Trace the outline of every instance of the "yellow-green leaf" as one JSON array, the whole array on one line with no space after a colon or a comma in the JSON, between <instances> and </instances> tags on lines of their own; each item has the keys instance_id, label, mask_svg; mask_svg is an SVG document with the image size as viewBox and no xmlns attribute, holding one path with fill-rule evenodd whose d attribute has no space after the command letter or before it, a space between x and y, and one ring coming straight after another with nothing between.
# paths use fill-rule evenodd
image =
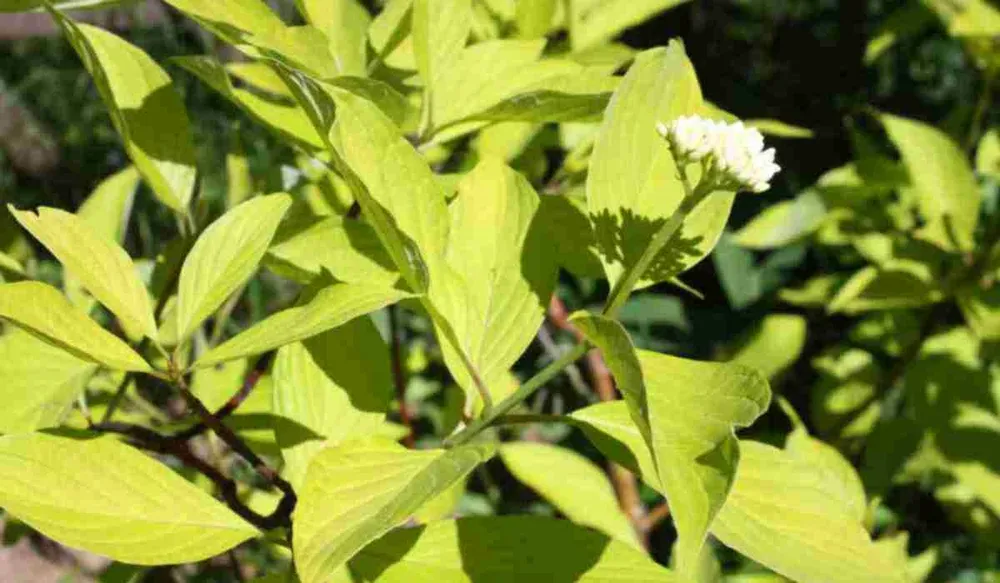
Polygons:
<instances>
[{"instance_id":1,"label":"yellow-green leaf","mask_svg":"<svg viewBox=\"0 0 1000 583\"><path fill-rule=\"evenodd\" d=\"M61 422L73 402L81 392L96 368L93 362L81 359L26 332L15 328L0 336L0 378L4 379L0 386L0 400L4 404L0 409L0 433L19 433L56 426Z\"/></svg>"},{"instance_id":2,"label":"yellow-green leaf","mask_svg":"<svg viewBox=\"0 0 1000 583\"><path fill-rule=\"evenodd\" d=\"M915 120L884 114L880 118L889 136L899 151L910 178L910 189L915 196L918 209L927 223L921 230L921 235L929 241L947 250L971 250L979 214L981 194L968 160L960 147L944 132L927 124Z\"/></svg>"},{"instance_id":3,"label":"yellow-green leaf","mask_svg":"<svg viewBox=\"0 0 1000 583\"><path fill-rule=\"evenodd\" d=\"M805 345L808 324L803 316L788 314L774 314L766 317L756 326L749 337L740 347L730 361L759 370L766 378L771 378L790 366L797 360Z\"/></svg>"},{"instance_id":4,"label":"yellow-green leaf","mask_svg":"<svg viewBox=\"0 0 1000 583\"><path fill-rule=\"evenodd\" d=\"M75 309L58 290L46 284L32 281L0 284L0 318L5 318L17 325L43 337L50 342L80 357L113 369L132 371L150 371L149 365L124 342Z\"/></svg>"},{"instance_id":5,"label":"yellow-green leaf","mask_svg":"<svg viewBox=\"0 0 1000 583\"><path fill-rule=\"evenodd\" d=\"M450 207L452 236L446 254L447 266L431 272L430 300L452 330L438 330L442 338L454 337L458 343L442 342L445 360L457 382L466 392L468 402L477 398L474 383L466 366L467 360L488 388L501 384L509 369L533 339L544 317L555 279L555 267L541 241L537 239L542 235L532 228L539 201L538 195L523 176L496 160L483 160L459 183L459 194ZM432 279L445 269L451 269L446 278Z\"/></svg>"},{"instance_id":6,"label":"yellow-green leaf","mask_svg":"<svg viewBox=\"0 0 1000 583\"><path fill-rule=\"evenodd\" d=\"M155 565L196 562L221 553L258 534L257 530L219 502L157 461L112 438L73 439L37 433L0 437L0 506L54 540L128 563Z\"/></svg>"},{"instance_id":7,"label":"yellow-green leaf","mask_svg":"<svg viewBox=\"0 0 1000 583\"><path fill-rule=\"evenodd\" d=\"M472 23L472 2L468 0L413 0L412 15L412 39L417 68L432 99L453 99L450 95L436 93L436 79L448 68L465 46Z\"/></svg>"},{"instance_id":8,"label":"yellow-green leaf","mask_svg":"<svg viewBox=\"0 0 1000 583\"><path fill-rule=\"evenodd\" d=\"M990 176L999 181L1000 181L1000 128L993 128L984 134L979 143L976 152L975 167L977 172L986 176Z\"/></svg>"},{"instance_id":9,"label":"yellow-green leaf","mask_svg":"<svg viewBox=\"0 0 1000 583\"><path fill-rule=\"evenodd\" d=\"M395 303L412 295L393 288L361 284L334 284L318 291L307 303L281 311L259 322L247 330L204 354L196 361L194 367L201 367L254 354L259 354L278 347L322 333L356 318Z\"/></svg>"},{"instance_id":10,"label":"yellow-green leaf","mask_svg":"<svg viewBox=\"0 0 1000 583\"><path fill-rule=\"evenodd\" d=\"M289 138L312 148L322 148L324 144L323 140L317 133L305 112L301 108L263 97L249 90L234 87L226 70L215 58L203 56L174 57L171 61L197 77L212 89L239 107L252 117L283 137Z\"/></svg>"},{"instance_id":11,"label":"yellow-green leaf","mask_svg":"<svg viewBox=\"0 0 1000 583\"><path fill-rule=\"evenodd\" d=\"M614 284L634 266L654 236L678 207L685 195L670 149L656 131L656 123L669 121L679 116L699 113L703 103L695 72L680 41L672 41L668 47L649 50L639 55L610 101L590 160L587 190L588 211L595 228L596 244L608 279ZM673 240L664 247L645 274L639 278L637 288L669 280L705 257L718 241L728 218L733 199L733 192L715 192L692 211Z\"/></svg>"},{"instance_id":12,"label":"yellow-green leaf","mask_svg":"<svg viewBox=\"0 0 1000 583\"><path fill-rule=\"evenodd\" d=\"M352 570L366 581L385 583L456 583L529 581L603 583L672 583L680 581L669 570L657 564L644 553L595 531L577 526L570 522L539 516L466 517L455 521L441 521L424 527L395 530L365 548L350 562Z\"/></svg>"},{"instance_id":13,"label":"yellow-green leaf","mask_svg":"<svg viewBox=\"0 0 1000 583\"><path fill-rule=\"evenodd\" d=\"M183 341L232 294L252 276L269 245L277 227L291 203L290 195L280 193L272 195L256 197L230 210L212 224L200 235L185 260L180 273L176 313L178 333Z\"/></svg>"},{"instance_id":14,"label":"yellow-green leaf","mask_svg":"<svg viewBox=\"0 0 1000 583\"><path fill-rule=\"evenodd\" d=\"M493 445L462 446L447 450L408 450L390 442L367 440L348 442L324 449L315 456L309 467L293 520L295 564L303 583L323 583L362 548L404 521L424 503L444 491L494 454Z\"/></svg>"},{"instance_id":15,"label":"yellow-green leaf","mask_svg":"<svg viewBox=\"0 0 1000 583\"><path fill-rule=\"evenodd\" d=\"M601 350L627 403L632 421L652 455L656 479L668 499L678 532L677 557L678 571L689 574L695 569L708 529L732 486L739 460L739 450L734 428L749 426L767 407L771 396L767 381L757 371L738 364L701 362L644 351L635 351L624 329L615 321L578 312L570 318L575 326Z\"/></svg>"},{"instance_id":16,"label":"yellow-green leaf","mask_svg":"<svg viewBox=\"0 0 1000 583\"><path fill-rule=\"evenodd\" d=\"M92 77L131 158L139 172L160 201L181 214L185 214L193 191L196 174L194 149L190 134L188 117L182 101L166 72L142 50L105 30L85 24L78 24L51 8L51 13L78 54Z\"/></svg>"},{"instance_id":17,"label":"yellow-green leaf","mask_svg":"<svg viewBox=\"0 0 1000 583\"><path fill-rule=\"evenodd\" d=\"M515 3L515 19L519 37L528 39L542 37L546 35L552 28L558 5L557 0L520 0Z\"/></svg>"},{"instance_id":18,"label":"yellow-green leaf","mask_svg":"<svg viewBox=\"0 0 1000 583\"><path fill-rule=\"evenodd\" d=\"M391 286L401 278L382 244L376 231L368 224L362 221L338 217L329 217L293 232L269 248L266 264L272 269L297 280L308 282L326 270L339 281L377 285Z\"/></svg>"},{"instance_id":19,"label":"yellow-green leaf","mask_svg":"<svg viewBox=\"0 0 1000 583\"><path fill-rule=\"evenodd\" d=\"M735 484L712 527L712 533L726 545L793 580L833 583L876 582L905 582L905 577L874 545L857 516L857 510L844 502L843 486L836 478L797 456L764 444L744 441L740 443L742 455Z\"/></svg>"},{"instance_id":20,"label":"yellow-green leaf","mask_svg":"<svg viewBox=\"0 0 1000 583\"><path fill-rule=\"evenodd\" d=\"M764 134L782 138L794 138L798 139L811 138L815 135L812 130L777 120L773 119L748 119L744 123L750 127L754 127Z\"/></svg>"},{"instance_id":21,"label":"yellow-green leaf","mask_svg":"<svg viewBox=\"0 0 1000 583\"><path fill-rule=\"evenodd\" d=\"M141 178L135 166L130 166L104 179L78 209L76 215L85 222L97 233L106 238L120 243L124 236L135 191Z\"/></svg>"},{"instance_id":22,"label":"yellow-green leaf","mask_svg":"<svg viewBox=\"0 0 1000 583\"><path fill-rule=\"evenodd\" d=\"M656 14L684 3L689 0L574 0L570 6L570 35L572 48L577 51L597 45L612 39L626 29L641 23Z\"/></svg>"},{"instance_id":23,"label":"yellow-green leaf","mask_svg":"<svg viewBox=\"0 0 1000 583\"><path fill-rule=\"evenodd\" d=\"M530 487L555 506L567 518L581 525L591 527L613 538L640 550L644 548L639 541L634 528L620 507L614 489L603 471L587 459L572 450L542 443L520 442L502 445L500 455L507 467L516 478Z\"/></svg>"},{"instance_id":24,"label":"yellow-green leaf","mask_svg":"<svg viewBox=\"0 0 1000 583\"><path fill-rule=\"evenodd\" d=\"M275 426L275 433L285 463L284 474L295 487L301 487L312 457L326 446L347 440L375 436L382 430L393 391L388 348L369 317L363 317L310 339L284 346L278 351L274 366L274 411L281 419Z\"/></svg>"},{"instance_id":25,"label":"yellow-green leaf","mask_svg":"<svg viewBox=\"0 0 1000 583\"><path fill-rule=\"evenodd\" d=\"M371 17L363 6L356 0L298 0L301 12L309 23L323 32L329 41L329 48L339 75L366 76L367 46L367 37L366 33L371 21Z\"/></svg>"},{"instance_id":26,"label":"yellow-green leaf","mask_svg":"<svg viewBox=\"0 0 1000 583\"><path fill-rule=\"evenodd\" d=\"M36 214L29 211L18 211L12 207L8 207L11 213L25 229L41 242L88 291L122 321L123 326L155 340L157 329L148 292L127 252L113 240L97 232L84 221L75 215L55 208L40 207Z\"/></svg>"},{"instance_id":27,"label":"yellow-green leaf","mask_svg":"<svg viewBox=\"0 0 1000 583\"><path fill-rule=\"evenodd\" d=\"M827 208L818 192L814 190L807 190L794 199L785 201L769 206L735 234L734 241L741 246L753 249L771 249L785 246L811 234L819 228L827 215Z\"/></svg>"}]
</instances>

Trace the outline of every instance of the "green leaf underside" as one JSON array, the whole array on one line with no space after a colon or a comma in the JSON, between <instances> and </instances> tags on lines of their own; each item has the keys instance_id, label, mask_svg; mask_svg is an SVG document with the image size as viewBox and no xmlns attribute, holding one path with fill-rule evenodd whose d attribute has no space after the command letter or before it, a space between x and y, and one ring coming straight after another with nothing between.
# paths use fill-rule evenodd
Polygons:
<instances>
[{"instance_id":1,"label":"green leaf underside","mask_svg":"<svg viewBox=\"0 0 1000 583\"><path fill-rule=\"evenodd\" d=\"M701 362L644 351L635 351L624 329L615 321L578 312L570 319L589 340L601 349L626 401L632 424L652 454L652 462L658 482L663 485L680 536L677 547L679 571L684 574L694 568L712 520L725 500L734 478L739 457L735 428L749 426L767 407L771 396L767 382L758 372L738 364Z\"/></svg>"},{"instance_id":2,"label":"green leaf underside","mask_svg":"<svg viewBox=\"0 0 1000 583\"><path fill-rule=\"evenodd\" d=\"M126 327L156 340L156 326L148 292L128 254L110 238L104 237L75 215L54 208L40 207L36 214L26 211L18 211L9 206L12 214L22 226L44 245L80 282L91 294L121 320Z\"/></svg>"},{"instance_id":3,"label":"green leaf underside","mask_svg":"<svg viewBox=\"0 0 1000 583\"><path fill-rule=\"evenodd\" d=\"M655 563L640 551L592 530L577 526L567 521L535 516L505 516L501 517L479 517L437 522L425 527L398 529L367 546L350 563L352 571L363 580L384 583L476 583L578 581L593 583L636 582L673 582L678 580L669 570Z\"/></svg>"},{"instance_id":4,"label":"green leaf underside","mask_svg":"<svg viewBox=\"0 0 1000 583\"><path fill-rule=\"evenodd\" d=\"M325 583L330 576L366 545L404 521L427 501L444 491L494 454L492 445L463 446L448 450L408 450L393 443L378 440L348 442L325 449L314 457L309 467L294 518L294 545L297 571L303 583Z\"/></svg>"},{"instance_id":5,"label":"green leaf underside","mask_svg":"<svg viewBox=\"0 0 1000 583\"><path fill-rule=\"evenodd\" d=\"M178 332L182 340L188 338L203 321L207 318L234 292L252 276L269 245L277 227L291 203L291 196L283 193L253 198L229 211L213 223L200 235L185 260L180 273L176 314Z\"/></svg>"},{"instance_id":6,"label":"green leaf underside","mask_svg":"<svg viewBox=\"0 0 1000 583\"><path fill-rule=\"evenodd\" d=\"M26 332L15 328L0 336L0 378L4 379L0 386L0 433L18 433L56 426L61 422L70 406L83 390L87 381L96 369L96 365L88 360L81 359Z\"/></svg>"},{"instance_id":7,"label":"green leaf underside","mask_svg":"<svg viewBox=\"0 0 1000 583\"><path fill-rule=\"evenodd\" d=\"M333 284L318 291L312 299L304 304L281 311L259 322L247 330L201 356L194 366L200 367L263 352L322 333L356 318L383 308L412 295L393 288L360 284Z\"/></svg>"},{"instance_id":8,"label":"green leaf underside","mask_svg":"<svg viewBox=\"0 0 1000 583\"><path fill-rule=\"evenodd\" d=\"M155 565L195 562L217 555L258 534L256 530L219 502L160 463L132 448L111 438L73 439L43 434L24 434L0 437L0 506L46 535L68 546L85 549L126 563Z\"/></svg>"},{"instance_id":9,"label":"green leaf underside","mask_svg":"<svg viewBox=\"0 0 1000 583\"><path fill-rule=\"evenodd\" d=\"M649 50L639 55L609 103L590 161L587 183L587 207L594 228L597 249L607 277L613 284L628 273L646 249L651 239L678 207L685 193L668 146L656 131L656 123L700 112L703 103L695 72L679 41L672 41L668 47ZM669 280L705 257L718 241L729 215L734 193L718 192L711 195L691 212L677 235L659 254L638 281L637 288Z\"/></svg>"},{"instance_id":10,"label":"green leaf underside","mask_svg":"<svg viewBox=\"0 0 1000 583\"><path fill-rule=\"evenodd\" d=\"M149 365L123 341L106 330L72 306L58 290L46 284L32 281L0 284L0 318L5 318L22 328L28 330L76 356L99 364L109 368L130 371L150 371Z\"/></svg>"},{"instance_id":11,"label":"green leaf underside","mask_svg":"<svg viewBox=\"0 0 1000 583\"><path fill-rule=\"evenodd\" d=\"M615 492L604 471L584 457L568 449L542 443L519 442L502 445L500 455L507 467L517 479L530 487L555 506L567 518L583 526L589 526L611 537L639 550L643 549L630 522L620 507Z\"/></svg>"},{"instance_id":12,"label":"green leaf underside","mask_svg":"<svg viewBox=\"0 0 1000 583\"><path fill-rule=\"evenodd\" d=\"M393 393L390 358L388 348L369 317L362 317L307 340L284 346L278 351L273 370L274 384L273 400L274 412L279 418L274 430L285 463L284 475L297 488L301 486L313 456L327 446L348 440L374 436L382 429Z\"/></svg>"},{"instance_id":13,"label":"green leaf underside","mask_svg":"<svg viewBox=\"0 0 1000 583\"><path fill-rule=\"evenodd\" d=\"M141 49L102 29L85 24L77 24L56 10L50 10L53 16L91 74L129 155L139 172L161 202L180 213L185 214L193 192L196 174L194 146L190 134L188 117L182 101L165 71Z\"/></svg>"}]
</instances>

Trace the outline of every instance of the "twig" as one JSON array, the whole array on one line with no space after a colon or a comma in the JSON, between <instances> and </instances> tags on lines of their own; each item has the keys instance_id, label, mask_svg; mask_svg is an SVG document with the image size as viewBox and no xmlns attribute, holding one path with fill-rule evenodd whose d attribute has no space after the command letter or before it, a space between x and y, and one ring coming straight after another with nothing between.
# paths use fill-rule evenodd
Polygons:
<instances>
[{"instance_id":1,"label":"twig","mask_svg":"<svg viewBox=\"0 0 1000 583\"><path fill-rule=\"evenodd\" d=\"M174 363L171 362L171 371L174 382L188 406L196 413L203 423L217 435L236 453L249 463L257 473L271 485L281 491L283 496L274 514L279 514L283 522L278 526L290 526L290 514L297 502L297 497L291 484L284 479L262 459L230 428L213 415L190 390L186 382Z\"/></svg>"},{"instance_id":2,"label":"twig","mask_svg":"<svg viewBox=\"0 0 1000 583\"><path fill-rule=\"evenodd\" d=\"M205 476L215 484L219 493L230 509L252 524L265 531L289 525L291 509L283 500L271 515L262 515L252 510L239 499L237 483L226 476L220 471L193 453L187 443L160 434L146 427L131 424L115 422L97 423L90 427L93 431L123 435L136 447L157 453L174 456L184 464Z\"/></svg>"},{"instance_id":3,"label":"twig","mask_svg":"<svg viewBox=\"0 0 1000 583\"><path fill-rule=\"evenodd\" d=\"M254 366L248 371L240 388L222 407L215 412L213 416L221 421L232 415L250 395L267 368L270 360L274 353L270 352L260 356ZM207 431L209 427L201 420L195 425L185 430L179 432L173 437L183 440L188 440Z\"/></svg>"},{"instance_id":4,"label":"twig","mask_svg":"<svg viewBox=\"0 0 1000 583\"><path fill-rule=\"evenodd\" d=\"M415 445L415 440L410 412L405 398L406 378L402 360L402 353L398 309L394 306L388 306L388 313L391 357L393 377L396 395L399 405L401 423L405 426L407 433L403 440L406 446L412 449Z\"/></svg>"},{"instance_id":5,"label":"twig","mask_svg":"<svg viewBox=\"0 0 1000 583\"><path fill-rule=\"evenodd\" d=\"M593 398L593 394L590 388L587 384L579 368L574 363L567 367L565 371L571 385L578 394L585 398ZM559 348L552 336L551 332L544 326L539 328L537 336L538 341L550 358L555 359L561 355Z\"/></svg>"},{"instance_id":6,"label":"twig","mask_svg":"<svg viewBox=\"0 0 1000 583\"><path fill-rule=\"evenodd\" d=\"M608 472L618 498L619 504L630 520L643 545L648 548L648 530L645 526L648 519L639 491L637 478L633 473L616 463L608 460ZM592 380L593 387L601 401L613 401L619 398L612 378L603 357L598 350L591 350L586 357ZM565 305L557 295L553 294L548 311L550 321L557 327L571 334L581 343L585 340L583 335L569 320L569 315Z\"/></svg>"},{"instance_id":7,"label":"twig","mask_svg":"<svg viewBox=\"0 0 1000 583\"><path fill-rule=\"evenodd\" d=\"M670 516L670 509L668 503L664 501L650 510L647 514L643 522L642 527L645 533L647 534L653 530L662 522Z\"/></svg>"}]
</instances>

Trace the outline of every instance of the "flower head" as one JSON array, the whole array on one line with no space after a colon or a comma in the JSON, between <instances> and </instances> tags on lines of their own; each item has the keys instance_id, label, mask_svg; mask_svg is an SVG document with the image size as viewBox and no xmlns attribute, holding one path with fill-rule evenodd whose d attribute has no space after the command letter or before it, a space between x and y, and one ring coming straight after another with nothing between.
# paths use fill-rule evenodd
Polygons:
<instances>
[{"instance_id":1,"label":"flower head","mask_svg":"<svg viewBox=\"0 0 1000 583\"><path fill-rule=\"evenodd\" d=\"M713 180L721 188L747 189L757 193L766 191L770 186L769 182L781 168L775 163L775 152L773 148L765 150L763 137L757 129L746 127L741 121L730 124L710 120L696 115L677 118L668 124L658 123L657 130L668 142L678 163L702 162L707 174L703 179Z\"/></svg>"}]
</instances>

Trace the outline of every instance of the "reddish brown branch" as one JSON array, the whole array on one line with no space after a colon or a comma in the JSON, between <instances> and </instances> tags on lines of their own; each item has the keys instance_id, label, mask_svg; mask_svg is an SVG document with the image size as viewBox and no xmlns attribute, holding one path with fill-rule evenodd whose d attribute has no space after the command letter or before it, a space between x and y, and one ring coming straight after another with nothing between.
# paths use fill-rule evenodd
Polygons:
<instances>
[{"instance_id":1,"label":"reddish brown branch","mask_svg":"<svg viewBox=\"0 0 1000 583\"><path fill-rule=\"evenodd\" d=\"M628 517L644 545L648 547L648 535L646 510L640 497L637 478L631 471L609 460L608 472L618 498L619 504ZM586 360L594 389L601 401L613 401L619 398L611 375L599 351L595 349L588 352ZM564 303L553 294L548 311L549 320L558 328L572 334L580 343L584 340L583 335L569 320L569 315Z\"/></svg>"},{"instance_id":2,"label":"reddish brown branch","mask_svg":"<svg viewBox=\"0 0 1000 583\"><path fill-rule=\"evenodd\" d=\"M403 440L405 445L410 448L415 448L415 440L410 412L405 397L406 379L403 361L398 311L397 306L388 306L388 312L390 343L390 350L393 378L396 396L399 404L400 417L401 423L405 426L407 433Z\"/></svg>"}]
</instances>

